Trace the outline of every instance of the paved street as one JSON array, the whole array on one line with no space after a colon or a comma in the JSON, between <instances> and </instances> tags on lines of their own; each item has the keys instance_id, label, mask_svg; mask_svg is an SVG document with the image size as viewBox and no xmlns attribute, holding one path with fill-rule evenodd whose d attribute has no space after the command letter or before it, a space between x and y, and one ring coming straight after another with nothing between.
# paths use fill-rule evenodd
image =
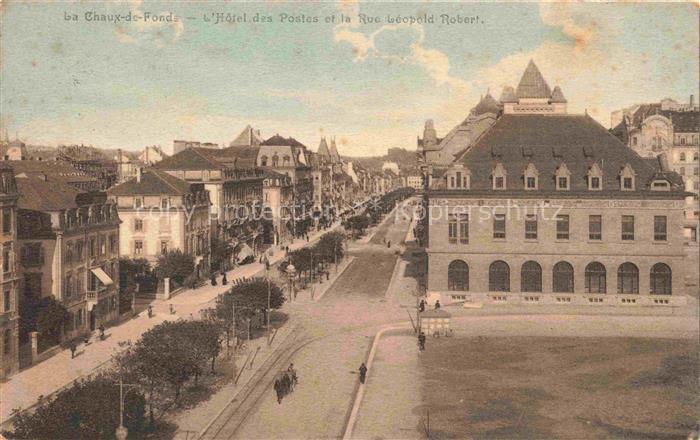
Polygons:
<instances>
[{"instance_id":1,"label":"paved street","mask_svg":"<svg viewBox=\"0 0 700 440\"><path fill-rule=\"evenodd\" d=\"M78 346L77 357L72 359L68 350L64 350L45 361L13 376L9 382L3 383L0 387L0 420L5 421L16 407L26 408L34 404L40 396L47 396L82 376L109 362L113 354L120 349L120 345L128 341L135 342L145 331L166 320L197 315L201 310L208 308L216 297L231 286L211 286L207 284L195 290L184 291L167 301L157 301L153 302L155 315L149 319L145 311L120 325L107 329L107 338L103 341L94 341L86 346L82 344ZM228 272L227 277L231 281L241 277L249 277L264 271L264 265L255 262ZM306 240L295 240L290 249L297 249L309 244ZM284 258L284 251L277 251L271 260L274 264ZM309 236L311 243L327 231L320 231ZM175 309L175 314L170 316L169 309L171 303Z\"/></svg>"}]
</instances>

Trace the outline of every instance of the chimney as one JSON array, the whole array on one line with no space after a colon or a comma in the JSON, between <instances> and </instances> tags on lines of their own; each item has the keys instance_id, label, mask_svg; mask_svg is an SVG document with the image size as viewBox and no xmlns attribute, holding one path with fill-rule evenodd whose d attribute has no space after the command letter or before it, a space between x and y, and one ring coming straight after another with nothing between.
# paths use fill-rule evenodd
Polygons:
<instances>
[{"instance_id":1,"label":"chimney","mask_svg":"<svg viewBox=\"0 0 700 440\"><path fill-rule=\"evenodd\" d=\"M666 152L662 153L658 156L659 165L661 169L661 171L670 171L669 161L668 160L668 156Z\"/></svg>"},{"instance_id":2,"label":"chimney","mask_svg":"<svg viewBox=\"0 0 700 440\"><path fill-rule=\"evenodd\" d=\"M136 170L136 182L139 183L141 182L142 174L142 169L141 167L137 167Z\"/></svg>"}]
</instances>

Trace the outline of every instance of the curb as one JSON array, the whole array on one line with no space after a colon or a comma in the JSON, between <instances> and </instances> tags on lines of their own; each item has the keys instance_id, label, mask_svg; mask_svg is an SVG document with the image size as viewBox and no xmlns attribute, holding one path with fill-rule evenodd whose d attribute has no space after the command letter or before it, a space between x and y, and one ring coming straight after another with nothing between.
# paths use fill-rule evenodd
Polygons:
<instances>
[{"instance_id":1,"label":"curb","mask_svg":"<svg viewBox=\"0 0 700 440\"><path fill-rule=\"evenodd\" d=\"M350 415L346 423L346 427L343 433L342 440L348 440L352 438L352 434L359 412L367 383L369 379L373 362L379 342L384 333L394 330L399 330L408 329L408 322L404 322L399 324L394 324L388 325L379 330L375 336L366 362L367 372L366 380L364 384L360 383L356 395Z\"/></svg>"},{"instance_id":2,"label":"curb","mask_svg":"<svg viewBox=\"0 0 700 440\"><path fill-rule=\"evenodd\" d=\"M344 267L336 274L334 279L330 283L320 294L313 299L314 303L320 301L323 297L333 286L342 275L350 266L356 258L355 256L351 256L346 259Z\"/></svg>"}]
</instances>

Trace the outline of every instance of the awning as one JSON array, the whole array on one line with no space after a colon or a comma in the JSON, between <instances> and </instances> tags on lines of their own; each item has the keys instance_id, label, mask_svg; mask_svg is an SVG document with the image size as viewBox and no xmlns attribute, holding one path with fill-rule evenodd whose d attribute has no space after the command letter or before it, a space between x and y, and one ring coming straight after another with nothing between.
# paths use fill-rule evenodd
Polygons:
<instances>
[{"instance_id":1,"label":"awning","mask_svg":"<svg viewBox=\"0 0 700 440\"><path fill-rule=\"evenodd\" d=\"M98 267L97 268L91 269L92 273L101 281L101 283L108 286L113 284L113 281L107 273L102 269Z\"/></svg>"},{"instance_id":2,"label":"awning","mask_svg":"<svg viewBox=\"0 0 700 440\"><path fill-rule=\"evenodd\" d=\"M238 258L243 259L254 255L253 251L248 245L244 244L243 244L238 254Z\"/></svg>"}]
</instances>

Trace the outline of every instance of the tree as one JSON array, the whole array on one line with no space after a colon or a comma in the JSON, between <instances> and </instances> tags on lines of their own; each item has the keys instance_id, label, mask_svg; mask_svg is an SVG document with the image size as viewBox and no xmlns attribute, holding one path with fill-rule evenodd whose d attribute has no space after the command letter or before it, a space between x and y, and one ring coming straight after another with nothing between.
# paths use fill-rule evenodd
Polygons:
<instances>
[{"instance_id":1,"label":"tree","mask_svg":"<svg viewBox=\"0 0 700 440\"><path fill-rule=\"evenodd\" d=\"M200 366L206 362L211 361L211 372L215 372L215 362L221 349L221 343L222 329L217 323L211 320L184 320L175 322L174 330L180 333L177 337L187 343L191 351L192 362ZM195 382L201 373L200 369L195 370Z\"/></svg>"},{"instance_id":2,"label":"tree","mask_svg":"<svg viewBox=\"0 0 700 440\"><path fill-rule=\"evenodd\" d=\"M70 321L70 315L65 307L51 296L39 298L33 296L23 297L20 303L20 334L22 339L26 340L28 333L35 331L39 332L49 345L54 345L59 343L61 335L65 325Z\"/></svg>"},{"instance_id":3,"label":"tree","mask_svg":"<svg viewBox=\"0 0 700 440\"><path fill-rule=\"evenodd\" d=\"M4 431L3 435L9 439L47 439L112 439L119 424L119 393L118 378L112 374L101 374L95 377L76 381L70 388L63 390L33 411L28 411L16 414L13 424L13 431ZM143 432L144 427L145 401L143 394L137 389L129 389L124 398L124 423L131 435Z\"/></svg>"},{"instance_id":4,"label":"tree","mask_svg":"<svg viewBox=\"0 0 700 440\"><path fill-rule=\"evenodd\" d=\"M346 220L346 227L352 230L355 235L363 233L365 229L369 227L369 219L365 214L362 214L351 217Z\"/></svg>"},{"instance_id":5,"label":"tree","mask_svg":"<svg viewBox=\"0 0 700 440\"><path fill-rule=\"evenodd\" d=\"M230 259L235 249L228 243L223 241L214 235L211 240L210 254L212 269L222 270L227 268L227 263Z\"/></svg>"},{"instance_id":6,"label":"tree","mask_svg":"<svg viewBox=\"0 0 700 440\"><path fill-rule=\"evenodd\" d=\"M193 273L195 267L193 258L191 255L185 254L179 249L174 249L160 255L158 258L156 266L156 274L159 279L169 278L178 285L181 285L188 276Z\"/></svg>"},{"instance_id":7,"label":"tree","mask_svg":"<svg viewBox=\"0 0 700 440\"><path fill-rule=\"evenodd\" d=\"M331 231L321 236L316 246L316 255L318 255L321 260L327 263L334 263L343 258L344 252L345 235L339 231Z\"/></svg>"}]
</instances>

